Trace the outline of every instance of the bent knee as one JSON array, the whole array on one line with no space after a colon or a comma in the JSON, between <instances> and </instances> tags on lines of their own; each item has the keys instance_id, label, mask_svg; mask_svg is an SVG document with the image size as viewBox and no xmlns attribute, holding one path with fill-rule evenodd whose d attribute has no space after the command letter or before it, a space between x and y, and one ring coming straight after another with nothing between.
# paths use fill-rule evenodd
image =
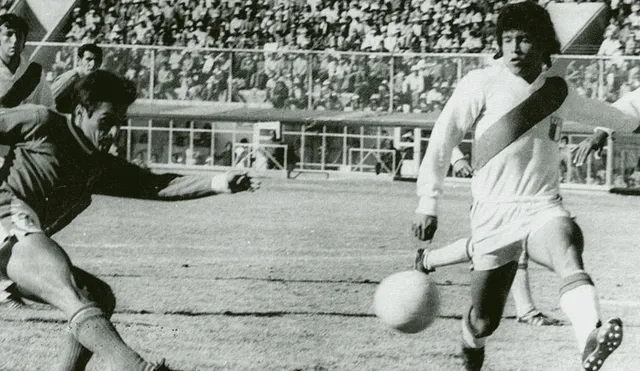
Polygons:
<instances>
[{"instance_id":1,"label":"bent knee","mask_svg":"<svg viewBox=\"0 0 640 371\"><path fill-rule=\"evenodd\" d=\"M78 288L83 296L90 301L96 304L104 312L107 317L110 317L114 310L116 305L116 297L111 287L106 282L87 272L74 266L74 278Z\"/></svg>"},{"instance_id":2,"label":"bent knee","mask_svg":"<svg viewBox=\"0 0 640 371\"><path fill-rule=\"evenodd\" d=\"M561 251L570 250L582 255L584 244L584 240L582 230L575 221L569 217L558 217L550 220L542 227L529 237L529 244L531 249L545 249L552 247Z\"/></svg>"}]
</instances>

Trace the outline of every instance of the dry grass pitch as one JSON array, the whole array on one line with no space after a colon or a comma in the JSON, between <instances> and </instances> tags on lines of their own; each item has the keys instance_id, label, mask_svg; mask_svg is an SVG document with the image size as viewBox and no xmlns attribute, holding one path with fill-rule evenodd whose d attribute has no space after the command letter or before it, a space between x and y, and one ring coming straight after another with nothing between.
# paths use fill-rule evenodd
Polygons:
<instances>
[{"instance_id":1,"label":"dry grass pitch","mask_svg":"<svg viewBox=\"0 0 640 371\"><path fill-rule=\"evenodd\" d=\"M401 371L405 370L444 371L461 370L461 364L456 355L459 343L459 318L469 303L467 265L440 269L434 276L444 297L441 317L427 331L414 335L402 335L383 327L372 314L371 301L376 284L387 275L410 267L418 245L408 231L416 203L415 184L364 180L267 180L260 192L173 203L95 197L92 207L55 238L66 248L76 265L95 273L112 285L119 299L114 320L126 341L150 360L166 357L170 365L183 369L246 371ZM640 365L640 269L640 198L594 193L566 193L566 206L577 216L587 238L586 262L599 288L604 315L620 315L626 322L625 342L602 369L612 371L637 370ZM515 324L512 303L508 306L503 324L488 344L487 371L578 370L578 353L570 327L536 328ZM0 371L54 370L66 320L55 310L37 304L28 310L12 311L0 308ZM443 244L468 234L467 213L470 201L467 186L448 187L435 244ZM542 310L564 319L557 305L557 283L553 274L536 265L531 266L534 296ZM102 365L94 361L89 370L103 370Z\"/></svg>"}]
</instances>

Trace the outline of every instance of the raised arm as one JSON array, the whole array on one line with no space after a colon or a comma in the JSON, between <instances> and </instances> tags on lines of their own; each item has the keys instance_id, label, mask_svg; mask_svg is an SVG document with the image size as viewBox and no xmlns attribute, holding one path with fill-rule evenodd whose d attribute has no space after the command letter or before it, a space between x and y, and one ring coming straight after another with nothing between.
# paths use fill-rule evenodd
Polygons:
<instances>
[{"instance_id":1,"label":"raised arm","mask_svg":"<svg viewBox=\"0 0 640 371\"><path fill-rule=\"evenodd\" d=\"M569 120L594 127L606 127L613 131L632 132L638 128L640 124L640 96L640 91L636 91L629 93L615 103L611 104L602 101L591 99L581 96L572 89L569 89L569 93L563 105L565 115Z\"/></svg>"},{"instance_id":2,"label":"raised arm","mask_svg":"<svg viewBox=\"0 0 640 371\"><path fill-rule=\"evenodd\" d=\"M607 139L614 131L629 132L634 132L639 129L640 121L640 88L626 94L617 101L610 105L606 103L577 96L574 92L570 91L569 112L571 119L583 123L594 126L594 134L580 143L574 149L573 161L577 166L581 166L590 154L603 148L607 143Z\"/></svg>"},{"instance_id":3,"label":"raised arm","mask_svg":"<svg viewBox=\"0 0 640 371\"><path fill-rule=\"evenodd\" d=\"M224 193L234 193L256 189L260 186L259 182L249 176L245 172L238 170L212 176L198 175L182 175L170 173L157 174L121 159L107 154L95 154L101 157L99 162L103 165L105 170L99 180L94 192L113 196L145 199L168 200L183 200L199 198Z\"/></svg>"}]
</instances>

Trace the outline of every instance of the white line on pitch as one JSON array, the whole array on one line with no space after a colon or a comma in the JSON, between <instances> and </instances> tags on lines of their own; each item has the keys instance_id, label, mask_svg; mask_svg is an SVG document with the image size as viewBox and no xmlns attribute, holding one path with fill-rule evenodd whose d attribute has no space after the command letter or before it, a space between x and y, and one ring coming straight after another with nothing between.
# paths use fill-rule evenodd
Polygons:
<instances>
[{"instance_id":1,"label":"white line on pitch","mask_svg":"<svg viewBox=\"0 0 640 371\"><path fill-rule=\"evenodd\" d=\"M627 307L640 307L640 301L632 300L601 300L600 303L602 304L618 306Z\"/></svg>"}]
</instances>

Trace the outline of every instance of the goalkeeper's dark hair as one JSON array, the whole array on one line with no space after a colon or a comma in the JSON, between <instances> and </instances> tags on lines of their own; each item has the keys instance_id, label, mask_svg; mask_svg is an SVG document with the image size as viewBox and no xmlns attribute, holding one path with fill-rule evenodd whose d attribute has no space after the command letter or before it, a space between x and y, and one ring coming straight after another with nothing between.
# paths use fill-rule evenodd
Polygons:
<instances>
[{"instance_id":1,"label":"goalkeeper's dark hair","mask_svg":"<svg viewBox=\"0 0 640 371\"><path fill-rule=\"evenodd\" d=\"M25 19L15 14L11 13L7 13L0 15L0 26L4 25L8 28L13 29L17 31L26 38L28 34L29 30L29 26Z\"/></svg>"},{"instance_id":2,"label":"goalkeeper's dark hair","mask_svg":"<svg viewBox=\"0 0 640 371\"><path fill-rule=\"evenodd\" d=\"M498 17L496 27L496 40L500 49L493 59L502 58L502 36L505 31L512 30L520 30L528 33L536 41L543 51L543 61L549 67L551 67L551 54L560 54L560 45L552 22L549 14L546 9L529 0L517 3L512 3L504 6Z\"/></svg>"},{"instance_id":3,"label":"goalkeeper's dark hair","mask_svg":"<svg viewBox=\"0 0 640 371\"><path fill-rule=\"evenodd\" d=\"M92 72L80 80L75 86L72 102L72 107L79 105L83 106L91 115L101 102L109 102L115 105L127 107L133 103L137 97L136 85L131 81L104 70L97 70Z\"/></svg>"},{"instance_id":4,"label":"goalkeeper's dark hair","mask_svg":"<svg viewBox=\"0 0 640 371\"><path fill-rule=\"evenodd\" d=\"M80 58L83 58L85 52L87 51L95 55L96 60L96 64L98 67L102 64L103 58L103 52L101 48L95 44L91 43L87 43L89 44L84 44L80 46L77 52L77 56Z\"/></svg>"}]
</instances>

